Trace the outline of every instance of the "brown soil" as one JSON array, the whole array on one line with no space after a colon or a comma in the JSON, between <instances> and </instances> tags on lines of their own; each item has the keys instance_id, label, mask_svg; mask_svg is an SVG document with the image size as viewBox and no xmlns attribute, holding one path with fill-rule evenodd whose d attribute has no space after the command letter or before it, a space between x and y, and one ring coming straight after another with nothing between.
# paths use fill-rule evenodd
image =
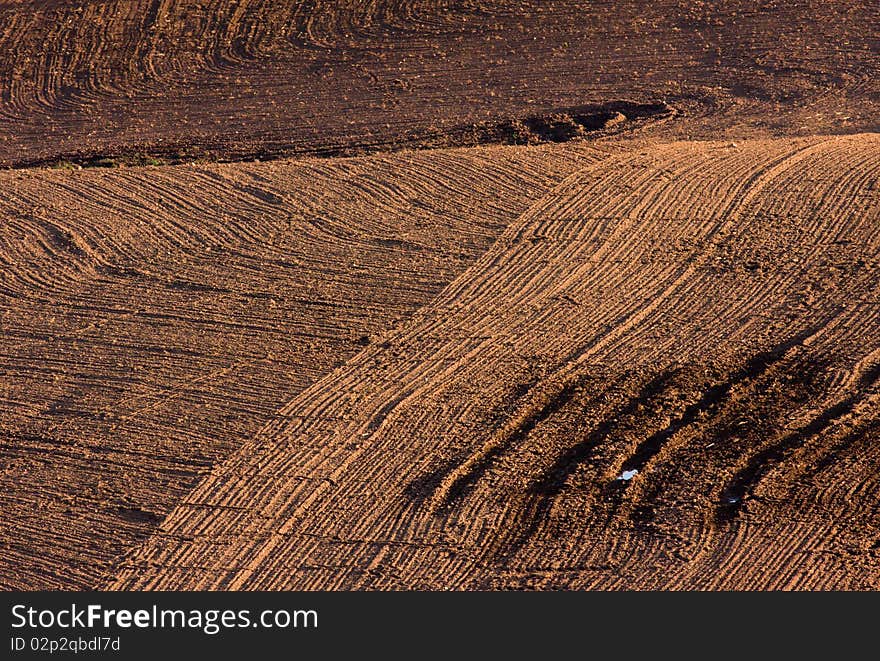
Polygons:
<instances>
[{"instance_id":1,"label":"brown soil","mask_svg":"<svg viewBox=\"0 0 880 661\"><path fill-rule=\"evenodd\" d=\"M323 0L290 3L279 0L110 0L73 3L41 0L4 0L0 12L0 166L49 162L61 158L85 160L119 156L176 160L199 158L238 159L313 152L337 154L441 139L447 133L459 134L467 127L539 117L590 104L667 102L688 120L664 127L665 135L706 138L876 130L880 99L876 73L880 11L875 2L808 0L773 2L666 0L581 1Z\"/></svg>"},{"instance_id":2,"label":"brown soil","mask_svg":"<svg viewBox=\"0 0 880 661\"><path fill-rule=\"evenodd\" d=\"M499 232L542 193L594 156L593 149L538 151L515 148L362 160L69 172L0 172L0 212L6 220L0 230L2 358L0 362L0 505L7 532L0 539L0 584L8 588L89 587L111 559L149 533L210 468L273 419L278 408L328 372L341 365L432 298L489 247Z\"/></svg>"},{"instance_id":3,"label":"brown soil","mask_svg":"<svg viewBox=\"0 0 880 661\"><path fill-rule=\"evenodd\" d=\"M622 153L578 170L511 224L486 254L401 327L292 399L273 422L201 482L146 543L127 556L109 586L128 589L479 588L870 588L878 586L880 365L880 139L870 134L844 138L723 143L682 143Z\"/></svg>"},{"instance_id":4,"label":"brown soil","mask_svg":"<svg viewBox=\"0 0 880 661\"><path fill-rule=\"evenodd\" d=\"M880 11L874 3L514 2L45 2L0 0L0 167L0 250L0 588L227 589L880 588L880 139L877 135Z\"/></svg>"}]
</instances>

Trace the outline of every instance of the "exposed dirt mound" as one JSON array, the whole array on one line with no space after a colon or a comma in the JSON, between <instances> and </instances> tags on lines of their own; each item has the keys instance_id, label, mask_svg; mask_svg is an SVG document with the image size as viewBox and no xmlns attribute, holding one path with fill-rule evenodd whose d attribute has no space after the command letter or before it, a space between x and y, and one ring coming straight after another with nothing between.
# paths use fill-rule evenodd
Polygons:
<instances>
[{"instance_id":1,"label":"exposed dirt mound","mask_svg":"<svg viewBox=\"0 0 880 661\"><path fill-rule=\"evenodd\" d=\"M179 505L147 543L130 553L106 583L115 588L329 589L352 588L878 588L880 458L876 436L880 407L880 137L860 134L849 138L673 145L631 151L585 167L543 197L506 230L490 251L405 324L296 397L253 440L215 470Z\"/></svg>"},{"instance_id":2,"label":"exposed dirt mound","mask_svg":"<svg viewBox=\"0 0 880 661\"><path fill-rule=\"evenodd\" d=\"M641 104L625 102L614 102L560 110L552 114L458 126L448 130L424 130L398 135L391 141L327 146L299 150L312 156L323 157L347 157L382 152L496 145L535 145L610 136L625 131L632 131L675 117L676 111L664 102ZM122 152L112 156L67 154L55 159L18 163L17 168L46 167L57 169L108 168L124 166L169 165L200 161L198 157L166 150L145 154L129 154ZM262 152L226 157L214 157L220 161L252 160L265 161L278 159L282 153Z\"/></svg>"},{"instance_id":3,"label":"exposed dirt mound","mask_svg":"<svg viewBox=\"0 0 880 661\"><path fill-rule=\"evenodd\" d=\"M528 117L524 119L506 120L490 124L481 124L451 132L450 139L458 141L459 146L470 146L470 140L475 144L494 143L520 145L566 142L598 134L606 135L610 132L623 130L625 126L630 128L673 117L675 110L665 103L638 104L621 102L565 109L550 114Z\"/></svg>"}]
</instances>

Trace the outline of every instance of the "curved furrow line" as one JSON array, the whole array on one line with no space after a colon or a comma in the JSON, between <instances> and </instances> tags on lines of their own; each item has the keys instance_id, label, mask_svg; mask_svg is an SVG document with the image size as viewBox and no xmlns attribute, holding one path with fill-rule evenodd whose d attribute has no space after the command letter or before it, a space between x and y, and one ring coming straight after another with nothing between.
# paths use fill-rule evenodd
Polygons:
<instances>
[{"instance_id":1,"label":"curved furrow line","mask_svg":"<svg viewBox=\"0 0 880 661\"><path fill-rule=\"evenodd\" d=\"M620 433L625 425L630 424L632 419L639 417L643 409L648 408L667 395L679 376L679 370L663 371L642 386L632 397L618 405L612 412L588 432L582 440L564 450L528 487L518 512L505 527L505 535L495 540L485 556L496 561L504 557L511 558L546 524L554 504L561 495L571 479L584 464L595 457L604 444Z\"/></svg>"},{"instance_id":2,"label":"curved furrow line","mask_svg":"<svg viewBox=\"0 0 880 661\"><path fill-rule=\"evenodd\" d=\"M724 553L719 548L713 571L706 571L698 585L713 587L721 585L752 585L764 589L822 589L824 585L836 589L874 589L870 582L871 566L876 573L876 559L865 553L861 562L853 563L852 556L859 549L867 549L876 538L876 518L865 514L876 510L876 455L871 453L862 455L859 461L845 466L842 472L819 487L791 483L786 516L776 516L772 524L760 527L743 520L733 527L730 540ZM827 498L825 494L836 494L832 499ZM798 544L805 550L797 553Z\"/></svg>"},{"instance_id":3,"label":"curved furrow line","mask_svg":"<svg viewBox=\"0 0 880 661\"><path fill-rule=\"evenodd\" d=\"M687 277L695 271L696 266L707 261L711 256L714 249L709 243L710 250L699 253L685 261L676 273L671 285L667 288L649 304L635 315L635 319L644 318L645 314L656 308L658 303L672 297L674 290L683 282L687 288ZM804 154L798 154L798 149L790 155L784 157L769 169L768 179L781 171L780 168L785 168L781 164L786 163L789 159L802 158ZM618 324L614 331L607 339L611 339L615 334L619 338L623 334L619 331L627 329L632 325L628 322ZM719 226L710 232L719 234L724 233L723 226ZM587 355L569 357L569 360L582 360L588 357ZM761 190L761 186L756 186L750 195L754 196L757 192ZM759 181L758 175L753 175L748 179L755 182ZM630 265L635 260L631 258L622 261ZM739 191L735 192L735 196L740 195ZM607 288L610 283L603 283Z\"/></svg>"},{"instance_id":4,"label":"curved furrow line","mask_svg":"<svg viewBox=\"0 0 880 661\"><path fill-rule=\"evenodd\" d=\"M464 491L481 479L483 475L497 458L523 440L538 426L570 402L581 384L582 376L555 385L552 390L530 395L528 406L511 419L476 452L468 456L466 460L449 472L441 479L428 500L430 508L434 510L451 505L463 495ZM542 385L547 389L551 384Z\"/></svg>"},{"instance_id":5,"label":"curved furrow line","mask_svg":"<svg viewBox=\"0 0 880 661\"><path fill-rule=\"evenodd\" d=\"M721 523L725 523L739 516L748 499L754 497L754 492L765 477L792 454L821 435L826 435L843 420L851 416L856 408L869 397L869 392L880 380L880 364L865 372L861 379L856 391L831 404L805 425L771 444L750 457L746 463L737 471L722 490L721 498L716 510L716 519Z\"/></svg>"},{"instance_id":6,"label":"curved furrow line","mask_svg":"<svg viewBox=\"0 0 880 661\"><path fill-rule=\"evenodd\" d=\"M58 295L95 275L102 261L101 257L83 238L62 220L51 221L41 212L37 215L28 214L10 218L4 236L0 241L0 247L4 247L2 261L6 264L0 281L7 295L17 299L24 299L28 291L40 291L47 297ZM47 262L53 265L46 269Z\"/></svg>"},{"instance_id":7,"label":"curved furrow line","mask_svg":"<svg viewBox=\"0 0 880 661\"><path fill-rule=\"evenodd\" d=\"M715 382L702 392L698 399L685 407L683 411L664 428L641 441L619 466L619 473L644 473L658 455L666 451L666 447L678 433L697 423L716 416L729 398L734 390L747 389L760 380L779 363L789 358L791 353L803 347L805 342L816 335L817 328L809 328L765 351L760 352L750 358L743 367L735 370L723 381Z\"/></svg>"},{"instance_id":8,"label":"curved furrow line","mask_svg":"<svg viewBox=\"0 0 880 661\"><path fill-rule=\"evenodd\" d=\"M720 505L725 482L712 482L704 497L708 526L712 531L712 535L687 571L670 583L683 587L764 586L761 582L751 582L742 572L754 559L741 561L740 557L747 548L749 557L759 545L769 549L768 553L777 553L780 542L789 539L787 534L775 537L769 532L758 541L743 535L757 535L750 522L759 517L761 508L766 505L772 509L784 509L785 516L775 514L772 519L784 526L798 520L809 521L816 518L817 512L832 511L831 507L818 507L816 500L825 489L837 489L840 483L831 481L823 482L818 490L804 475L802 466L810 466L814 456L827 446L847 448L846 436L839 442L835 439L846 432L846 427L813 436L805 448L799 448L796 456L789 455L780 480L773 484L776 494L785 489L807 492L801 508L790 494L774 496L772 501L753 501L750 506L752 513L749 518L734 519L718 528L717 517L720 508L726 515L729 505ZM710 465L702 469L707 473L715 472L731 474L731 466L742 465L742 458L757 455L749 451L748 446L769 447L795 439L806 441L801 432L832 422L834 407L859 392L856 382L824 379L826 392L821 394L819 388L812 401L791 402L778 409L787 415L789 421L784 426L765 431L752 420L753 430L731 428L713 439L713 445L724 446L717 441L739 436L736 454L727 452L723 459L724 473ZM864 341L858 337L843 340L828 326L830 330L811 347L811 353L831 356L840 346L857 346ZM794 562L800 572L810 576L813 582L820 577L795 558L788 561ZM862 328L876 326L880 320L875 313L872 317L861 316ZM815 531L805 533L814 537L815 545L828 545L833 542ZM704 461L698 453L689 457L680 455L677 460L685 464ZM800 373L816 368L815 364L807 363L806 367L795 370L796 378L801 378ZM855 374L864 373L870 378L870 371L856 365L849 373ZM827 408L817 415L813 407L823 399ZM831 450L820 463L831 466L834 454ZM834 326L845 329L848 321L839 319ZM864 404L860 404L857 418L864 416ZM857 429L870 423L855 422ZM719 563L730 569L723 571L719 570ZM756 436L754 440L743 442L750 435ZM870 352L865 360L872 364ZM791 395L786 391L783 401ZM842 505L837 510L839 519L841 510ZM802 411L794 416L793 411Z\"/></svg>"},{"instance_id":9,"label":"curved furrow line","mask_svg":"<svg viewBox=\"0 0 880 661\"><path fill-rule=\"evenodd\" d=\"M391 34L400 36L425 30L436 39L440 28L447 20L411 23L411 19L389 20L404 8L391 4L382 9L359 9L357 4L311 3L293 5L259 2L218 3L207 8L195 3L157 0L135 4L115 2L72 8L20 5L6 8L0 40L19 39L18 47L5 68L10 85L9 99L2 112L13 119L26 120L30 102L46 113L75 113L135 95L161 94L168 85L176 85L182 74L228 79L246 72L267 55L288 59L283 45L290 42L290 35L311 33L313 45L294 39L298 48L332 48L342 40L362 49L370 43L381 44ZM345 36L338 31L360 32L362 20L372 23L376 18L380 27L375 35L369 27L359 40L356 34ZM429 4L426 13L447 17L449 7ZM16 84L22 71L27 71L32 81L27 92ZM316 33L315 22L322 24Z\"/></svg>"},{"instance_id":10,"label":"curved furrow line","mask_svg":"<svg viewBox=\"0 0 880 661\"><path fill-rule=\"evenodd\" d=\"M349 3L348 8L333 2L317 2L309 22L308 34L313 43L324 48L337 48L343 45L377 45L388 39L389 34L399 35L401 39L417 38L455 28L456 18L455 14L463 9L469 14L474 13L474 8L456 3L438 1L428 2L379 2L366 1Z\"/></svg>"}]
</instances>

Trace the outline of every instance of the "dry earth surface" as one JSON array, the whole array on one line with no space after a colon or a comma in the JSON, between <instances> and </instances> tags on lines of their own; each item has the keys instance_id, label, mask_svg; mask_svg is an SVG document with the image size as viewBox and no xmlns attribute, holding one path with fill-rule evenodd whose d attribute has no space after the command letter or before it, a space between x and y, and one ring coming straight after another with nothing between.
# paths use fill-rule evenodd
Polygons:
<instances>
[{"instance_id":1,"label":"dry earth surface","mask_svg":"<svg viewBox=\"0 0 880 661\"><path fill-rule=\"evenodd\" d=\"M271 420L279 407L427 302L489 247L498 233L537 197L594 156L592 149L485 148L445 154L424 152L396 157L273 164L0 173L0 211L6 221L0 229L2 328L0 427L4 473L0 474L0 500L5 526L0 579L6 587L87 587L105 570L108 561L154 528L205 471Z\"/></svg>"},{"instance_id":2,"label":"dry earth surface","mask_svg":"<svg viewBox=\"0 0 880 661\"><path fill-rule=\"evenodd\" d=\"M147 542L126 558L112 587L262 589L319 588L868 588L877 585L880 529L880 386L880 138L860 135L845 138L729 144L681 143L610 157L574 173L510 225L491 250L402 326L293 399L270 424L190 493Z\"/></svg>"},{"instance_id":3,"label":"dry earth surface","mask_svg":"<svg viewBox=\"0 0 880 661\"><path fill-rule=\"evenodd\" d=\"M0 1L0 167L0 357L0 584L3 588L226 589L497 589L620 588L880 589L880 266L880 7L871 2L328 2Z\"/></svg>"}]
</instances>

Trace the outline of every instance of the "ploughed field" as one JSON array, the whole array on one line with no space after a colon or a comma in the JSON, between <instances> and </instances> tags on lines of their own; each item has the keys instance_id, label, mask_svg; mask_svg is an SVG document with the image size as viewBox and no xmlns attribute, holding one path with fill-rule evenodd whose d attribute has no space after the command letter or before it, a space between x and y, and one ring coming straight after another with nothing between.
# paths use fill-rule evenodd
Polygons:
<instances>
[{"instance_id":1,"label":"ploughed field","mask_svg":"<svg viewBox=\"0 0 880 661\"><path fill-rule=\"evenodd\" d=\"M880 10L871 3L411 2L15 2L0 2L0 165L0 309L0 584L3 588L222 589L877 589L880 585L880 137L877 130Z\"/></svg>"}]
</instances>

